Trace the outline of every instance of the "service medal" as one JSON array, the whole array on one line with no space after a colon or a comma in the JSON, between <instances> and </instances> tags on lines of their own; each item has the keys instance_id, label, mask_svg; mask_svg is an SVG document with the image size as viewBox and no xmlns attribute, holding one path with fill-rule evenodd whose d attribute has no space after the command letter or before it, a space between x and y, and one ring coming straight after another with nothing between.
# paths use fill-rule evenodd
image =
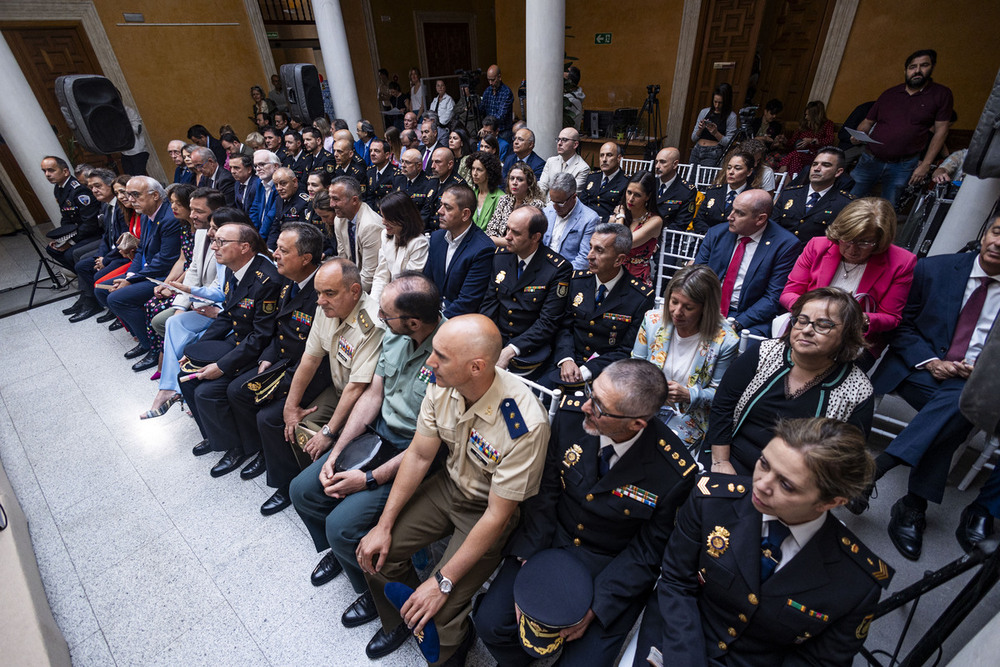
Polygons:
<instances>
[{"instance_id":1,"label":"service medal","mask_svg":"<svg viewBox=\"0 0 1000 667\"><path fill-rule=\"evenodd\" d=\"M574 298L573 302L573 306L578 308L581 304L584 298L582 292L579 292Z\"/></svg>"},{"instance_id":2,"label":"service medal","mask_svg":"<svg viewBox=\"0 0 1000 667\"><path fill-rule=\"evenodd\" d=\"M496 275L495 282L497 284L499 284L503 282L505 278L506 274L506 270L502 270Z\"/></svg>"},{"instance_id":3,"label":"service medal","mask_svg":"<svg viewBox=\"0 0 1000 667\"><path fill-rule=\"evenodd\" d=\"M576 464L579 460L583 452L582 448L578 444L574 444L564 452L564 464L566 467L570 467Z\"/></svg>"},{"instance_id":4,"label":"service medal","mask_svg":"<svg viewBox=\"0 0 1000 667\"><path fill-rule=\"evenodd\" d=\"M710 532L707 538L707 553L717 559L729 546L729 538L730 534L728 530L720 526L716 526L714 530Z\"/></svg>"}]
</instances>

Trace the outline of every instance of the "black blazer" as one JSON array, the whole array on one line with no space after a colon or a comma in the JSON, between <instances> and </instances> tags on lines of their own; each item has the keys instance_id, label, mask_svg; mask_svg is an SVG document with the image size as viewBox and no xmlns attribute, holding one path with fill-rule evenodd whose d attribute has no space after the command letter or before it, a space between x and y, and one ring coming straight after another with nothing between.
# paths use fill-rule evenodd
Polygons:
<instances>
[{"instance_id":1,"label":"black blazer","mask_svg":"<svg viewBox=\"0 0 1000 667\"><path fill-rule=\"evenodd\" d=\"M809 185L801 185L784 188L772 211L771 220L794 234L802 246L816 236L825 235L826 230L844 207L855 198L849 193L839 190L836 185L820 198L808 214L805 209L809 192Z\"/></svg>"},{"instance_id":2,"label":"black blazer","mask_svg":"<svg viewBox=\"0 0 1000 667\"><path fill-rule=\"evenodd\" d=\"M222 167L221 163L212 178L207 180L206 187L213 187L224 195L227 206L234 206L235 202L235 180L230 172Z\"/></svg>"}]
</instances>

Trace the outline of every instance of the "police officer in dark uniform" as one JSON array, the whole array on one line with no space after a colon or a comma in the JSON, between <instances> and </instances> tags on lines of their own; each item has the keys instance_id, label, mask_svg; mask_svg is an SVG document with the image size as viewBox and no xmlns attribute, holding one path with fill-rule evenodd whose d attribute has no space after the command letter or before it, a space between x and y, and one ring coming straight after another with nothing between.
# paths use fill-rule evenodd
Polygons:
<instances>
[{"instance_id":1,"label":"police officer in dark uniform","mask_svg":"<svg viewBox=\"0 0 1000 667\"><path fill-rule=\"evenodd\" d=\"M217 260L226 267L224 289L226 298L222 309L199 341L227 340L235 344L230 351L201 370L194 379L181 382L181 390L205 439L194 448L193 453L198 456L213 451L224 451L225 455L211 471L213 477L221 476L236 469L247 457L237 436L238 432L227 396L227 389L230 382L244 372L255 367L262 351L270 341L274 331L277 303L282 281L274 265L258 252L264 244L251 225L226 224L219 229L212 244Z\"/></svg>"},{"instance_id":2,"label":"police officer in dark uniform","mask_svg":"<svg viewBox=\"0 0 1000 667\"><path fill-rule=\"evenodd\" d=\"M260 131L264 138L265 148L274 153L278 158L283 165L286 157L283 140L283 132L272 126L264 126Z\"/></svg>"},{"instance_id":3,"label":"police officer in dark uniform","mask_svg":"<svg viewBox=\"0 0 1000 667\"><path fill-rule=\"evenodd\" d=\"M360 164L355 159L355 155L352 142L346 139L339 139L334 142L334 156L336 165L334 178L346 175L355 179L365 188L367 182L366 165L362 160Z\"/></svg>"},{"instance_id":4,"label":"police officer in dark uniform","mask_svg":"<svg viewBox=\"0 0 1000 667\"><path fill-rule=\"evenodd\" d=\"M793 233L803 245L816 236L825 235L826 230L844 207L855 198L849 193L837 188L837 179L843 174L845 157L843 151L836 147L825 147L818 152L810 168L808 185L791 186L783 189L772 211L771 220Z\"/></svg>"},{"instance_id":5,"label":"police officer in dark uniform","mask_svg":"<svg viewBox=\"0 0 1000 667\"><path fill-rule=\"evenodd\" d=\"M426 177L422 169L422 159L419 151L415 149L408 149L403 152L400 161L401 165L400 172L393 180L393 191L401 191L407 194L421 213L425 226L429 224L431 210L436 192L436 184Z\"/></svg>"},{"instance_id":6,"label":"police officer in dark uniform","mask_svg":"<svg viewBox=\"0 0 1000 667\"><path fill-rule=\"evenodd\" d=\"M46 251L56 262L70 271L74 270L75 265L87 251L92 251L94 242L99 243L103 231L99 217L100 211L100 204L91 191L72 176L69 166L63 159L55 156L46 156L41 163L41 168L46 179L54 185L54 194L60 209L61 215L59 225L47 235L54 240L47 246Z\"/></svg>"},{"instance_id":7,"label":"police officer in dark uniform","mask_svg":"<svg viewBox=\"0 0 1000 667\"><path fill-rule=\"evenodd\" d=\"M439 228L438 217L438 211L441 206L441 195L448 187L466 183L454 174L454 154L449 147L443 146L434 149L429 164L429 169L435 178L431 180L433 191L433 196L427 205L428 209L425 219L427 230L433 232Z\"/></svg>"},{"instance_id":8,"label":"police officer in dark uniform","mask_svg":"<svg viewBox=\"0 0 1000 667\"><path fill-rule=\"evenodd\" d=\"M297 179L300 183L304 183L311 167L312 161L312 156L307 153L303 148L303 143L301 134L297 131L291 130L284 135L284 142L286 153L282 161L283 166L290 168L295 174Z\"/></svg>"},{"instance_id":9,"label":"police officer in dark uniform","mask_svg":"<svg viewBox=\"0 0 1000 667\"><path fill-rule=\"evenodd\" d=\"M304 151L307 158L307 174L322 172L330 175L328 179L332 180L336 165L333 155L323 147L323 134L314 127L310 126L302 129L301 133Z\"/></svg>"},{"instance_id":10,"label":"police officer in dark uniform","mask_svg":"<svg viewBox=\"0 0 1000 667\"><path fill-rule=\"evenodd\" d=\"M602 222L607 222L612 214L614 209L621 201L628 184L628 179L620 168L620 150L617 144L613 142L607 142L600 148L599 161L600 170L588 176L586 184L579 196L581 202L596 212L600 217Z\"/></svg>"},{"instance_id":11,"label":"police officer in dark uniform","mask_svg":"<svg viewBox=\"0 0 1000 667\"><path fill-rule=\"evenodd\" d=\"M510 214L506 236L507 248L498 250L493 257L492 280L488 285L480 312L494 321L500 330L504 347L497 365L516 374L534 377L551 354L553 340L565 313L572 266L568 260L540 243L547 226L545 215L539 209L525 205Z\"/></svg>"},{"instance_id":12,"label":"police officer in dark uniform","mask_svg":"<svg viewBox=\"0 0 1000 667\"><path fill-rule=\"evenodd\" d=\"M541 486L537 495L524 504L522 525L514 532L506 548L507 559L472 617L480 636L500 666L528 665L533 661L520 645L513 601L514 580L524 560L529 563L541 551L552 548L567 550L584 565L593 581L593 597L588 613L571 630L570 640L563 642L562 665L611 665L653 588L664 549L673 528L677 510L688 499L699 466L675 434L655 416L667 399L667 382L660 369L645 360L625 359L611 363L593 383L591 399L565 396L552 428Z\"/></svg>"},{"instance_id":13,"label":"police officer in dark uniform","mask_svg":"<svg viewBox=\"0 0 1000 667\"><path fill-rule=\"evenodd\" d=\"M241 472L241 479L251 479L263 473L268 466L261 448L261 432L280 432L284 429L283 413L284 401L296 368L302 356L315 312L317 300L313 279L323 253L323 235L316 227L305 223L294 222L286 225L279 236L274 254L275 264L283 279L277 305L274 335L255 365L229 384L227 393L237 431L230 436L241 441L244 453L257 455ZM303 400L309 405L330 382L329 365L322 365L307 388ZM268 485L275 488L279 485L269 476Z\"/></svg>"},{"instance_id":14,"label":"police officer in dark uniform","mask_svg":"<svg viewBox=\"0 0 1000 667\"><path fill-rule=\"evenodd\" d=\"M597 375L610 363L629 356L646 311L654 306L654 289L632 277L622 267L632 246L632 236L628 227L617 223L600 223L591 237L591 249L588 257L589 271L574 271L571 277L566 315L557 335L553 359L556 368L543 380L550 385L577 386Z\"/></svg>"},{"instance_id":15,"label":"police officer in dark uniform","mask_svg":"<svg viewBox=\"0 0 1000 667\"><path fill-rule=\"evenodd\" d=\"M390 162L391 146L387 141L375 139L370 143L369 154L373 166L367 170L367 183L363 193L363 200L375 211L379 211L379 202L387 195L394 191L395 178L399 174L399 170Z\"/></svg>"},{"instance_id":16,"label":"police officer in dark uniform","mask_svg":"<svg viewBox=\"0 0 1000 667\"><path fill-rule=\"evenodd\" d=\"M680 154L677 148L668 147L659 151L654 162L654 171L657 178L657 209L664 222L664 228L676 231L687 231L695 213L697 196L697 190L695 186L682 179L678 173Z\"/></svg>"},{"instance_id":17,"label":"police officer in dark uniform","mask_svg":"<svg viewBox=\"0 0 1000 667\"><path fill-rule=\"evenodd\" d=\"M283 224L287 222L306 221L306 211L309 204L309 196L300 186L294 172L289 167L282 167L275 171L272 180L277 193L281 200L279 204L279 210L268 232L267 248L274 249Z\"/></svg>"},{"instance_id":18,"label":"police officer in dark uniform","mask_svg":"<svg viewBox=\"0 0 1000 667\"><path fill-rule=\"evenodd\" d=\"M756 161L753 155L743 151L737 151L730 154L722 168L722 185L711 187L705 191L705 199L701 205L693 222L693 231L699 234L704 234L714 225L726 223L735 197L747 189L753 187L751 184L755 176Z\"/></svg>"},{"instance_id":19,"label":"police officer in dark uniform","mask_svg":"<svg viewBox=\"0 0 1000 667\"><path fill-rule=\"evenodd\" d=\"M824 417L781 422L757 463L753 477L715 474L698 479L694 492L678 514L677 523L664 552L661 576L640 629L634 666L645 665L651 645L662 653L664 665L849 665L864 642L882 589L889 586L894 570L871 551L829 511L862 493L874 469L861 432L851 425ZM814 465L822 466L822 476L812 470Z\"/></svg>"}]
</instances>

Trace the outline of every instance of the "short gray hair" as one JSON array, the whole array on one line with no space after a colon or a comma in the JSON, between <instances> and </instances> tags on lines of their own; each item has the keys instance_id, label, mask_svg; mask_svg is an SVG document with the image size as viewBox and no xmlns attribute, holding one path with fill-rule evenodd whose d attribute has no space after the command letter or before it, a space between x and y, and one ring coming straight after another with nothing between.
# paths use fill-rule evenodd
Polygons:
<instances>
[{"instance_id":1,"label":"short gray hair","mask_svg":"<svg viewBox=\"0 0 1000 667\"><path fill-rule=\"evenodd\" d=\"M622 394L622 405L615 406L616 409L640 415L651 418L657 414L661 406L665 404L668 394L668 386L663 372L651 362L641 359L622 359L609 364L601 374Z\"/></svg>"},{"instance_id":2,"label":"short gray hair","mask_svg":"<svg viewBox=\"0 0 1000 667\"><path fill-rule=\"evenodd\" d=\"M143 183L149 191L156 193L158 195L161 202L167 202L167 194L163 185L153 178L148 176L133 176L128 180L137 180Z\"/></svg>"},{"instance_id":3,"label":"short gray hair","mask_svg":"<svg viewBox=\"0 0 1000 667\"><path fill-rule=\"evenodd\" d=\"M633 239L631 231L629 227L619 223L609 223L598 224L593 233L594 235L601 234L603 235L608 234L614 235L615 239L612 245L617 254L627 254L631 251Z\"/></svg>"},{"instance_id":4,"label":"short gray hair","mask_svg":"<svg viewBox=\"0 0 1000 667\"><path fill-rule=\"evenodd\" d=\"M281 159L274 153L268 150L261 149L255 151L253 155L255 163L259 158L269 163L281 165Z\"/></svg>"},{"instance_id":5,"label":"short gray hair","mask_svg":"<svg viewBox=\"0 0 1000 667\"><path fill-rule=\"evenodd\" d=\"M555 190L569 194L577 193L576 181L575 177L571 174L567 172L557 172L552 179L549 188L550 191Z\"/></svg>"},{"instance_id":6,"label":"short gray hair","mask_svg":"<svg viewBox=\"0 0 1000 667\"><path fill-rule=\"evenodd\" d=\"M99 178L106 186L111 186L116 177L115 173L108 169L104 168L94 168L91 172L88 178Z\"/></svg>"},{"instance_id":7,"label":"short gray hair","mask_svg":"<svg viewBox=\"0 0 1000 667\"><path fill-rule=\"evenodd\" d=\"M218 163L218 159L212 150L206 147L199 147L191 152L191 157L198 157L206 161Z\"/></svg>"},{"instance_id":8,"label":"short gray hair","mask_svg":"<svg viewBox=\"0 0 1000 667\"><path fill-rule=\"evenodd\" d=\"M338 185L343 187L349 197L361 197L362 194L360 184L358 180L350 176L344 176L336 177L331 183L331 187Z\"/></svg>"}]
</instances>

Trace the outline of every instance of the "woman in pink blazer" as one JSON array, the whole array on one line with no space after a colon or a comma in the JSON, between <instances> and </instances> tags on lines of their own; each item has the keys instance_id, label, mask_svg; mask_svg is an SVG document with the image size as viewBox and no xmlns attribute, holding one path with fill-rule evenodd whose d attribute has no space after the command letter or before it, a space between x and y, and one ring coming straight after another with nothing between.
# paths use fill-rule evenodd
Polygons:
<instances>
[{"instance_id":1,"label":"woman in pink blazer","mask_svg":"<svg viewBox=\"0 0 1000 667\"><path fill-rule=\"evenodd\" d=\"M886 200L874 196L853 201L844 208L827 230L826 237L815 237L808 242L790 274L780 298L781 305L788 310L802 294L818 287L838 287L850 293L857 299L865 313L866 338L872 347L855 362L865 370L872 366L884 347L887 334L899 325L911 285L916 256L892 243L896 233L897 219L893 206Z\"/></svg>"}]
</instances>

